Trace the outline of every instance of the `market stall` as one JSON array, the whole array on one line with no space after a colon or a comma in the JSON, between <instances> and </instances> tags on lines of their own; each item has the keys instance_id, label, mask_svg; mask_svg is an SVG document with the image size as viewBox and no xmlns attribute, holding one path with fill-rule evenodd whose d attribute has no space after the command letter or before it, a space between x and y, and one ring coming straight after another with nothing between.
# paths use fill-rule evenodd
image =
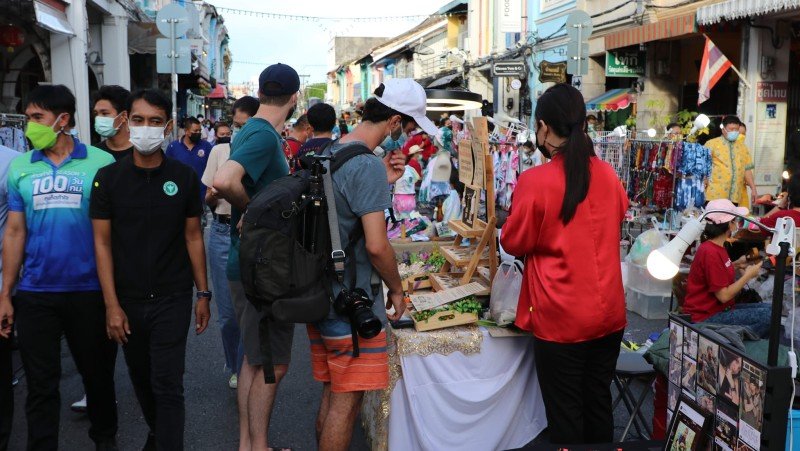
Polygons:
<instances>
[{"instance_id":1,"label":"market stall","mask_svg":"<svg viewBox=\"0 0 800 451\"><path fill-rule=\"evenodd\" d=\"M430 241L422 243L399 240L392 241L405 291L409 293L407 312L400 321L392 323L389 335L390 384L386 390L366 393L362 409L362 419L372 450L463 449L466 442L474 449L508 449L522 447L537 437L547 423L536 372L531 335L495 325L500 316L489 313L502 311L502 321L508 325L515 315L504 307L511 302L515 311L519 288L510 278L521 279L521 270L515 266L510 270L498 272L495 206L496 174L486 118L479 118L467 125L458 146L458 176L466 187L460 199L463 213L447 222L447 229L456 234L452 242ZM491 297L495 274L503 278L502 290Z\"/></svg>"},{"instance_id":2,"label":"market stall","mask_svg":"<svg viewBox=\"0 0 800 451\"><path fill-rule=\"evenodd\" d=\"M362 416L367 437L373 450L461 450L467 442L471 449L512 449L521 447L532 441L547 425L535 368L531 336L492 337L487 327L463 326L427 332L417 332L412 329L395 329L391 330L389 350L390 384L388 390L366 393L362 409Z\"/></svg>"}]
</instances>

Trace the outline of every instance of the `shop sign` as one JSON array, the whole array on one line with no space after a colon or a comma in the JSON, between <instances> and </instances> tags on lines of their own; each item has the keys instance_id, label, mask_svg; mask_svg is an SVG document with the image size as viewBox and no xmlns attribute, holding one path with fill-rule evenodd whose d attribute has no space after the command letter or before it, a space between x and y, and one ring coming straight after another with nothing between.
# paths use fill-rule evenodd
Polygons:
<instances>
[{"instance_id":1,"label":"shop sign","mask_svg":"<svg viewBox=\"0 0 800 451\"><path fill-rule=\"evenodd\" d=\"M501 61L493 63L492 68L492 72L493 76L515 77L519 77L524 74L525 62L521 60L516 60L514 61Z\"/></svg>"},{"instance_id":2,"label":"shop sign","mask_svg":"<svg viewBox=\"0 0 800 451\"><path fill-rule=\"evenodd\" d=\"M757 82L757 102L786 102L788 97L788 82L775 82L770 81L766 82Z\"/></svg>"},{"instance_id":3,"label":"shop sign","mask_svg":"<svg viewBox=\"0 0 800 451\"><path fill-rule=\"evenodd\" d=\"M614 50L606 52L606 69L605 67L606 76L615 77L640 77L645 75L646 53L638 50L626 50Z\"/></svg>"},{"instance_id":4,"label":"shop sign","mask_svg":"<svg viewBox=\"0 0 800 451\"><path fill-rule=\"evenodd\" d=\"M519 33L522 28L522 0L500 0L501 8L500 32L509 33Z\"/></svg>"},{"instance_id":5,"label":"shop sign","mask_svg":"<svg viewBox=\"0 0 800 451\"><path fill-rule=\"evenodd\" d=\"M539 81L543 83L549 82L560 83L566 82L566 74L567 64L566 62L554 63L542 61L539 67Z\"/></svg>"}]
</instances>

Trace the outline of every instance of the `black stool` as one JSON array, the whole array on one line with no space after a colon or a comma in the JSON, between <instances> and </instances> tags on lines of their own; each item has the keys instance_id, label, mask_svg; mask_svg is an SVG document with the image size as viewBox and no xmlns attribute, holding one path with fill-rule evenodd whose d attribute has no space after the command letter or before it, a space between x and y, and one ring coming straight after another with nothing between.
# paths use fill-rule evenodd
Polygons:
<instances>
[{"instance_id":1,"label":"black stool","mask_svg":"<svg viewBox=\"0 0 800 451\"><path fill-rule=\"evenodd\" d=\"M656 376L656 372L651 364L646 361L641 354L622 351L619 356L613 381L619 393L612 405L612 412L622 400L630 416L629 420L618 442L624 442L632 425L642 439L650 439L652 431L641 412L641 408L645 399ZM631 383L636 380L641 380L646 383L637 400L631 390ZM643 428L647 435L641 432Z\"/></svg>"}]
</instances>

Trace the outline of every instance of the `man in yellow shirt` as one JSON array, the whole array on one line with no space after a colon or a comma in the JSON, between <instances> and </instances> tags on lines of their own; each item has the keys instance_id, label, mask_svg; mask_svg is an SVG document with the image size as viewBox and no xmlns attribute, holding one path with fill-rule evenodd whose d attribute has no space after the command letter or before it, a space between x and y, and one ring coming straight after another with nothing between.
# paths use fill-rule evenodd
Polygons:
<instances>
[{"instance_id":1,"label":"man in yellow shirt","mask_svg":"<svg viewBox=\"0 0 800 451\"><path fill-rule=\"evenodd\" d=\"M738 204L746 195L746 186L750 186L752 203L758 195L753 175L754 165L749 151L743 142L736 140L739 136L739 127L741 123L736 116L728 116L723 119L722 126L722 136L709 140L705 145L711 150L712 164L711 176L706 187L706 201L718 199L727 199Z\"/></svg>"}]
</instances>

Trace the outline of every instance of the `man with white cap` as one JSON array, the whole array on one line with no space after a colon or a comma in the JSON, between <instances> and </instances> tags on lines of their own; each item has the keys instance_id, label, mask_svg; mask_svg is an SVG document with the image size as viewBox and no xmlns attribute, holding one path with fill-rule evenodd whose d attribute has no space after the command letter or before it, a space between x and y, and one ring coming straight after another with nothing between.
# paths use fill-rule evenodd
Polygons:
<instances>
[{"instance_id":1,"label":"man with white cap","mask_svg":"<svg viewBox=\"0 0 800 451\"><path fill-rule=\"evenodd\" d=\"M329 148L332 155L361 146L369 150L350 159L332 174L335 202L342 247L346 254L343 283L333 282L332 289L335 298L356 294L361 302L371 306L372 313L381 325L368 338L360 333L353 338L348 316L339 316L333 309L328 319L308 326L314 379L324 383L323 396L316 425L319 450L348 450L364 391L384 389L388 386L389 374L385 326L388 319L398 320L405 309L402 288L393 250L387 238L384 211L391 207L390 184L395 183L405 172L405 157L399 152L392 152L382 160L371 152L396 128L413 121L431 134L436 134L436 127L426 116L426 95L424 89L412 79L390 79L375 89L375 96L365 102L361 123ZM384 296L380 280L388 287L388 301L384 303ZM359 354L355 352L354 341L358 343Z\"/></svg>"}]
</instances>

